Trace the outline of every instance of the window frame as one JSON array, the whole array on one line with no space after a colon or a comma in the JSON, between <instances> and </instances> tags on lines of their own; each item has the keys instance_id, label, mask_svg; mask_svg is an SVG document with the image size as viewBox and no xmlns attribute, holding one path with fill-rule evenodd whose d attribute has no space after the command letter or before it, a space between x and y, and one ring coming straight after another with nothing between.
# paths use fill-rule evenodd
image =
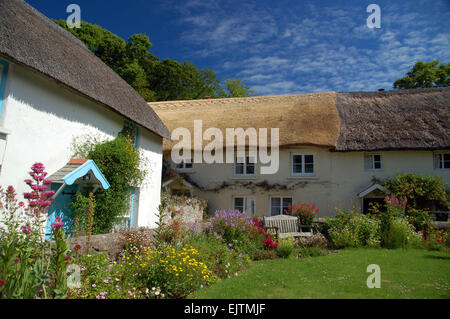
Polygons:
<instances>
[{"instance_id":1,"label":"window frame","mask_svg":"<svg viewBox=\"0 0 450 319\"><path fill-rule=\"evenodd\" d=\"M233 172L233 176L236 177L254 177L256 174L256 163L255 159L253 159L253 163L250 162L250 158L253 158L250 156L246 156L244 157L245 159L243 163L238 163L237 161L238 157L236 156L234 157ZM243 168L243 173L241 174L236 172L237 164L241 164ZM247 173L247 167L249 166L253 166L253 173ZM248 158L248 162L247 160Z\"/></svg>"},{"instance_id":2,"label":"window frame","mask_svg":"<svg viewBox=\"0 0 450 319\"><path fill-rule=\"evenodd\" d=\"M383 157L381 153L368 153L364 155L364 167L366 171L382 171L384 166L383 161ZM379 168L376 168L374 164L378 162L379 162L380 166ZM375 156L379 156L379 161L375 161ZM367 168L366 163L367 163L366 160L368 159L369 166Z\"/></svg>"},{"instance_id":3,"label":"window frame","mask_svg":"<svg viewBox=\"0 0 450 319\"><path fill-rule=\"evenodd\" d=\"M284 205L283 206L285 198L290 200L291 207L294 201L292 196L270 196L269 201L269 210L270 216L283 215L288 215L286 214L285 214L283 209ZM272 214L272 200L277 198L280 199L280 211L277 213L279 214Z\"/></svg>"},{"instance_id":4,"label":"window frame","mask_svg":"<svg viewBox=\"0 0 450 319\"><path fill-rule=\"evenodd\" d=\"M245 211L246 212L248 216L252 217L256 215L256 201L255 197L241 195L237 195L232 197L232 204L233 210L236 210L235 200L239 198L242 199L243 199L243 209L239 211L241 212L241 213ZM248 200L252 200L254 203L254 208L253 212L250 213L246 211L247 203Z\"/></svg>"},{"instance_id":5,"label":"window frame","mask_svg":"<svg viewBox=\"0 0 450 319\"><path fill-rule=\"evenodd\" d=\"M309 153L303 152L301 153L291 153L290 160L290 166L291 176L296 177L312 177L316 176L316 170L315 159L316 155L313 153ZM294 156L301 156L302 161L301 164L302 171L301 173L297 172L294 172ZM305 172L306 166L306 156L312 156L312 172Z\"/></svg>"},{"instance_id":6,"label":"window frame","mask_svg":"<svg viewBox=\"0 0 450 319\"><path fill-rule=\"evenodd\" d=\"M446 162L450 163L450 159L449 160L445 160L444 156L448 156L450 157L450 152L437 152L433 154L433 157L434 169L439 170L450 170L450 166L446 168L445 166L445 162Z\"/></svg>"}]
</instances>

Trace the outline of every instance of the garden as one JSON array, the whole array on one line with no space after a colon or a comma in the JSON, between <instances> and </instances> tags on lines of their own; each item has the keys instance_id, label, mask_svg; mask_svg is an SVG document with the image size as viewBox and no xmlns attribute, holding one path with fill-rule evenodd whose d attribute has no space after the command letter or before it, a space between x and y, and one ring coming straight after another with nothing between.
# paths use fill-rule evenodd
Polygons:
<instances>
[{"instance_id":1,"label":"garden","mask_svg":"<svg viewBox=\"0 0 450 319\"><path fill-rule=\"evenodd\" d=\"M0 234L0 298L15 299L63 298L70 299L171 299L194 298L450 298L450 262L448 230L435 228L428 212L420 207L421 196L429 194L408 193L409 197L398 192L386 196L384 209L375 205L369 214L361 214L356 206L349 210L344 210L335 205L336 217L328 218L322 223L314 223L319 212L314 203L297 203L289 208L289 214L298 216L302 225L311 225L315 233L309 237L279 239L264 225L263 220L236 210L220 210L204 220L202 225L187 228L180 220L179 211L173 210L167 215L161 206L157 228L121 231L121 253L115 258L72 243L59 218L51 226L52 238L49 242L44 239L43 230L54 192L48 190L49 181L43 164L37 163L31 168L30 178L25 181L31 192L23 194L26 202L18 201L14 187L0 190L1 229ZM79 196L82 200L74 204L85 208L88 218L82 224L88 232L112 224L95 226L95 200ZM378 264L381 269L382 289L370 289L365 285L369 273L365 270L369 264ZM445 188L439 187L433 191L441 194L436 199L447 200Z\"/></svg>"}]
</instances>

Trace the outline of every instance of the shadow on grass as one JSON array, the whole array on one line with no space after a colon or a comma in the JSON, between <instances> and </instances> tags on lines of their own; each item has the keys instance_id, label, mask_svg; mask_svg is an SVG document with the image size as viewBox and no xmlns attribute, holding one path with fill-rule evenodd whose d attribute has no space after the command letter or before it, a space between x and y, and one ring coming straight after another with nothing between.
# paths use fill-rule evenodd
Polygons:
<instances>
[{"instance_id":1,"label":"shadow on grass","mask_svg":"<svg viewBox=\"0 0 450 319\"><path fill-rule=\"evenodd\" d=\"M448 260L450 260L450 256L446 256L430 255L425 255L424 258L433 259Z\"/></svg>"}]
</instances>

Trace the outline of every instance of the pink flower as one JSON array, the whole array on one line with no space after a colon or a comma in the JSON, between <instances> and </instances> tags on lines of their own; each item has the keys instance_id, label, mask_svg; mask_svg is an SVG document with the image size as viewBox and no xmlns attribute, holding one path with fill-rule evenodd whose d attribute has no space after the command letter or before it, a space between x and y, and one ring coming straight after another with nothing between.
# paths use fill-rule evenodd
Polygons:
<instances>
[{"instance_id":1,"label":"pink flower","mask_svg":"<svg viewBox=\"0 0 450 319\"><path fill-rule=\"evenodd\" d=\"M26 226L22 226L22 228L21 228L23 233L28 234L29 234L31 230L31 226L27 225Z\"/></svg>"},{"instance_id":2,"label":"pink flower","mask_svg":"<svg viewBox=\"0 0 450 319\"><path fill-rule=\"evenodd\" d=\"M51 224L51 227L56 230L61 228L64 224L61 220L61 218L60 217L56 217L56 222Z\"/></svg>"},{"instance_id":3,"label":"pink flower","mask_svg":"<svg viewBox=\"0 0 450 319\"><path fill-rule=\"evenodd\" d=\"M95 288L96 286L96 284L92 284L92 287Z\"/></svg>"}]
</instances>

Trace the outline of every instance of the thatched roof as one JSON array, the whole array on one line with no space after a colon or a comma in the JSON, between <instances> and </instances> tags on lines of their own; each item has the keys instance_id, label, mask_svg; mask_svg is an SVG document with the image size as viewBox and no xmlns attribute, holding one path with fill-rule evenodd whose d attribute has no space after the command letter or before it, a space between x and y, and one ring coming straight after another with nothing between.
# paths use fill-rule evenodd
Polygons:
<instances>
[{"instance_id":1,"label":"thatched roof","mask_svg":"<svg viewBox=\"0 0 450 319\"><path fill-rule=\"evenodd\" d=\"M193 140L193 132L194 120L202 120L203 130L212 127L221 129L224 139L226 135L226 128L256 128L268 128L268 141L270 145L270 128L279 128L280 146L297 145L312 145L333 148L336 144L339 134L340 121L336 107L336 93L326 93L238 98L211 99L149 103L171 131L179 127L189 128ZM168 141L164 141L163 149L166 153L175 143ZM203 147L209 143L204 141Z\"/></svg>"},{"instance_id":2,"label":"thatched roof","mask_svg":"<svg viewBox=\"0 0 450 319\"><path fill-rule=\"evenodd\" d=\"M450 88L433 88L429 89L397 90L377 92L337 93L337 107L341 120L340 136L336 147L336 151L355 151L421 149L450 149Z\"/></svg>"},{"instance_id":3,"label":"thatched roof","mask_svg":"<svg viewBox=\"0 0 450 319\"><path fill-rule=\"evenodd\" d=\"M339 151L361 151L403 149L450 149L450 88L402 90L376 92L340 93L330 92L324 93L221 99L211 99L149 103L171 131L178 127L188 128L193 138L193 120L203 120L203 131L210 127L220 128L225 138L225 128L269 128L280 127L280 147L300 145L313 145ZM174 144L169 141L164 141L163 149L166 153Z\"/></svg>"},{"instance_id":4,"label":"thatched roof","mask_svg":"<svg viewBox=\"0 0 450 319\"><path fill-rule=\"evenodd\" d=\"M74 36L54 23L22 0L0 0L0 56L20 65L30 68L55 80L64 86L72 90L106 106L128 119L162 137L170 137L167 129L152 109L148 107L144 99L117 74L92 53Z\"/></svg>"}]
</instances>

